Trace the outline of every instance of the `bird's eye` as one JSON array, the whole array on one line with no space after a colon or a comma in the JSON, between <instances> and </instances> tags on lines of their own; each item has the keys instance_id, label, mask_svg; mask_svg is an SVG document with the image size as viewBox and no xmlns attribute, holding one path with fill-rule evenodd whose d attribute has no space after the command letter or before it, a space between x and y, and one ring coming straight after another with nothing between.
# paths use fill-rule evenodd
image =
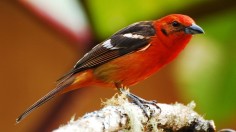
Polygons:
<instances>
[{"instance_id":1,"label":"bird's eye","mask_svg":"<svg viewBox=\"0 0 236 132\"><path fill-rule=\"evenodd\" d=\"M180 25L180 23L176 21L173 21L172 24L173 27L179 27Z\"/></svg>"}]
</instances>

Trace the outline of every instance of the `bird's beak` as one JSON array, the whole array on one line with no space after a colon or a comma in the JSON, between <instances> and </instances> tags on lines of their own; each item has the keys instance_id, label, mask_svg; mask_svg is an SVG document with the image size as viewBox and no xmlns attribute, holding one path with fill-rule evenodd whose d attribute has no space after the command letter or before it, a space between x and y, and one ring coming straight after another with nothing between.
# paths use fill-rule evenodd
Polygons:
<instances>
[{"instance_id":1,"label":"bird's beak","mask_svg":"<svg viewBox=\"0 0 236 132\"><path fill-rule=\"evenodd\" d=\"M195 24L193 24L190 26L185 28L184 30L186 34L200 34L204 33L204 30L199 26Z\"/></svg>"}]
</instances>

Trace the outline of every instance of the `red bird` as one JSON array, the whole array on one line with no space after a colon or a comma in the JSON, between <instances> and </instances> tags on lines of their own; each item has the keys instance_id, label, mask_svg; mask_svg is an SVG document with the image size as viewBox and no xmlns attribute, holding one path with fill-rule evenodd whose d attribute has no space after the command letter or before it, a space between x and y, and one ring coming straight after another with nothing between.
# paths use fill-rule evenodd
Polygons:
<instances>
[{"instance_id":1,"label":"red bird","mask_svg":"<svg viewBox=\"0 0 236 132\"><path fill-rule=\"evenodd\" d=\"M17 118L16 122L19 122L34 110L55 96L72 90L84 87L95 86L117 88L122 92L122 88L129 87L149 77L171 61L182 51L190 40L193 34L199 34L204 33L203 29L195 24L194 20L188 16L179 14L171 14L160 19L152 21L143 21L132 24L127 27L122 29L114 34L109 38L94 47L79 60L71 71L58 80L56 88L51 91L31 106L21 115ZM127 96L131 97L135 101L140 98L131 93ZM142 99L137 101L143 101Z\"/></svg>"}]
</instances>

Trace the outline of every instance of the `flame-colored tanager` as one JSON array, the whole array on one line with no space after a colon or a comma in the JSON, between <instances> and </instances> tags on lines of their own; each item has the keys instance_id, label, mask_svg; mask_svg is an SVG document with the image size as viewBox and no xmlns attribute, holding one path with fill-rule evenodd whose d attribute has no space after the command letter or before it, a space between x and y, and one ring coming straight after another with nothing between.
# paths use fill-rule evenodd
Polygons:
<instances>
[{"instance_id":1,"label":"flame-colored tanager","mask_svg":"<svg viewBox=\"0 0 236 132\"><path fill-rule=\"evenodd\" d=\"M152 21L143 21L132 24L122 29L114 34L106 40L98 44L87 53L79 60L71 71L58 80L56 88L51 91L31 106L21 115L17 118L17 122L19 122L35 109L57 95L76 89L94 85L102 87L108 87L121 89L122 88L131 86L147 78L153 74L174 59L185 47L190 40L193 34L199 34L204 33L203 29L195 24L194 20L188 16L179 14L171 14L160 19ZM135 94L130 94L136 98Z\"/></svg>"}]
</instances>

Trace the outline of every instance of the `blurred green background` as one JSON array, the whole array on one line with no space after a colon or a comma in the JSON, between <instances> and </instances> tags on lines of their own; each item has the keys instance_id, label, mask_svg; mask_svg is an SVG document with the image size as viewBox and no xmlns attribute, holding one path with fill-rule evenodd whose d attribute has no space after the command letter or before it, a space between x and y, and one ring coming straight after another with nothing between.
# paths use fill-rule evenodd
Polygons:
<instances>
[{"instance_id":1,"label":"blurred green background","mask_svg":"<svg viewBox=\"0 0 236 132\"><path fill-rule=\"evenodd\" d=\"M73 93L70 93L56 99L33 114L18 125L14 125L15 118L27 107L54 87L53 82L70 69L79 58L94 45L102 41L120 29L128 25L138 21L157 19L168 14L177 13L185 14L190 16L205 30L205 34L194 36L190 43L175 61L149 79L145 80L130 90L145 99L156 100L159 102L169 103L180 102L187 104L193 100L197 103L196 111L202 115L207 119L211 119L215 121L217 129L228 128L236 129L236 44L234 38L236 27L236 1L229 1L197 0L188 1L180 0L176 1L170 0L160 1L162 0L121 0L117 1L111 0L75 0L82 10L82 14L88 28L86 32L89 32L89 39L72 41L67 36L57 32L66 32L53 29L51 25L35 16L31 9L25 6L24 2L13 2L13 0L4 0L0 3L1 31L0 37L1 49L0 53L1 61L1 91L1 108L0 113L4 120L1 120L0 130L9 131L50 131L67 122L74 113L79 116L83 115L84 113L100 109L100 99L110 98L117 91L97 88L81 89Z\"/></svg>"}]
</instances>

